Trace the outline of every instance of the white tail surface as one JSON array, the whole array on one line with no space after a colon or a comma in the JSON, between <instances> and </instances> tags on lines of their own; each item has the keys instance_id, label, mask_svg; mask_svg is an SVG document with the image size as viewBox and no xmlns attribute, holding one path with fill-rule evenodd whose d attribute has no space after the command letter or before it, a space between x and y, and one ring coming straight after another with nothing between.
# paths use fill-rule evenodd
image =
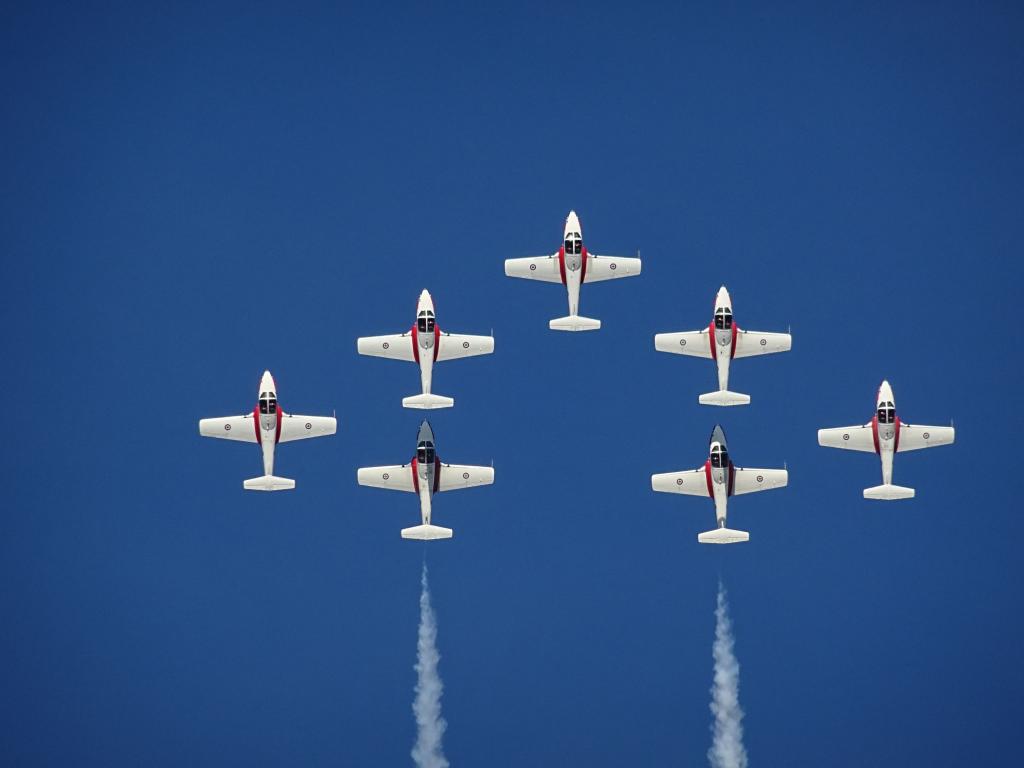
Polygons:
<instances>
[{"instance_id":1,"label":"white tail surface","mask_svg":"<svg viewBox=\"0 0 1024 768\"><path fill-rule=\"evenodd\" d=\"M725 527L721 527L716 529L698 534L698 543L719 544L727 544L744 542L749 541L749 532L731 529Z\"/></svg>"},{"instance_id":2,"label":"white tail surface","mask_svg":"<svg viewBox=\"0 0 1024 768\"><path fill-rule=\"evenodd\" d=\"M912 498L915 496L915 490L912 488L903 487L890 484L885 484L865 489L863 493L864 498L878 500L896 500Z\"/></svg>"},{"instance_id":3,"label":"white tail surface","mask_svg":"<svg viewBox=\"0 0 1024 768\"><path fill-rule=\"evenodd\" d=\"M402 403L403 407L407 408L424 409L448 408L454 406L454 398L431 394L422 394L403 398Z\"/></svg>"},{"instance_id":4,"label":"white tail surface","mask_svg":"<svg viewBox=\"0 0 1024 768\"><path fill-rule=\"evenodd\" d=\"M565 317L554 319L549 322L549 328L552 330L569 331L574 332L578 331L597 330L601 328L601 321L576 315L571 315Z\"/></svg>"},{"instance_id":5,"label":"white tail surface","mask_svg":"<svg viewBox=\"0 0 1024 768\"><path fill-rule=\"evenodd\" d=\"M287 490L295 488L295 481L291 479L270 475L266 475L260 477L244 480L243 487L248 490L269 491Z\"/></svg>"},{"instance_id":6,"label":"white tail surface","mask_svg":"<svg viewBox=\"0 0 1024 768\"><path fill-rule=\"evenodd\" d=\"M750 396L745 394L724 390L714 392L706 393L699 396L699 403L706 405L727 406L746 405L750 403Z\"/></svg>"},{"instance_id":7,"label":"white tail surface","mask_svg":"<svg viewBox=\"0 0 1024 768\"><path fill-rule=\"evenodd\" d=\"M421 540L426 541L440 539L447 539L452 538L453 534L452 529L431 525L421 525L402 529L401 537L405 539Z\"/></svg>"}]
</instances>

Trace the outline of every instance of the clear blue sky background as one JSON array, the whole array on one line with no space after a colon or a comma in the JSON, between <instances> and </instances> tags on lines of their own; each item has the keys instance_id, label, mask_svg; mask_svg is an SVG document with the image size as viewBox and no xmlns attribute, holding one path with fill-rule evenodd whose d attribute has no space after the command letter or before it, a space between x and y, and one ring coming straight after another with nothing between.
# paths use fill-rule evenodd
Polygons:
<instances>
[{"instance_id":1,"label":"clear blue sky background","mask_svg":"<svg viewBox=\"0 0 1024 768\"><path fill-rule=\"evenodd\" d=\"M31 4L7 8L0 30L0 238L7 289L2 312L6 409L0 550L1 762L6 765L407 765L414 732L411 707L421 561L427 556L439 625L447 753L454 766L703 765L709 743L712 618L719 577L731 593L748 749L755 766L977 765L1013 762L1024 708L1020 545L1018 316L1024 167L1024 19L1015 4L822 4L594 7L324 7ZM399 407L419 387L415 367L356 356L355 337L406 329L422 288L432 290L444 329L496 335L496 355L438 366L434 391L456 397L457 407L431 416L443 460L496 465L495 486L437 498L434 520L455 529L454 540L423 545L398 538L419 517L414 498L357 487L356 467L408 459L421 413ZM285 410L339 415L337 437L282 447L276 471L298 481L296 492L244 494L240 483L261 469L256 447L199 438L197 419L250 410L263 368L274 371ZM732 387L754 397L749 408L711 409L696 403L715 383L711 363L654 353L652 334L703 326L720 283L728 284L741 327L794 332L793 352L734 365ZM737 464L790 467L788 489L732 500L729 523L752 533L746 546L699 547L695 534L714 525L711 501L652 494L649 474L700 465L715 421L724 425ZM591 251L644 255L642 277L584 287L581 311L604 322L599 333L554 334L546 321L566 313L563 288L504 278L503 259L555 251L568 209L578 210ZM819 449L815 429L868 421L880 379L890 379L904 420L958 426L956 446L897 457L895 482L918 488L913 502L868 503L860 491L881 481L876 457Z\"/></svg>"}]
</instances>

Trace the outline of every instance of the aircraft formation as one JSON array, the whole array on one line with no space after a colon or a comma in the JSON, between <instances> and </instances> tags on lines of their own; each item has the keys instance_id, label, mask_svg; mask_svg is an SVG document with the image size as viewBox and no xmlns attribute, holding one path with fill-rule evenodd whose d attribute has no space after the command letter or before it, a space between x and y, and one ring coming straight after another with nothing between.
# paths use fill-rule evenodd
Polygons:
<instances>
[{"instance_id":1,"label":"aircraft formation","mask_svg":"<svg viewBox=\"0 0 1024 768\"><path fill-rule=\"evenodd\" d=\"M715 362L719 389L698 396L699 404L726 407L750 404L750 395L728 390L732 360L790 351L793 341L790 333L741 330L734 320L732 300L723 284L716 295L711 323L698 330L655 334L655 350L709 359ZM433 298L423 289L417 304L416 317L408 332L358 338L356 351L363 355L417 363L422 393L403 398L402 407L427 410L454 407L454 398L432 393L434 363L494 353L494 337L443 332L437 322ZM421 524L400 530L402 538L418 540L451 539L452 529L432 524L432 501L435 493L494 484L494 467L442 463L437 453L433 428L425 418L418 427L415 453L407 463L358 468L357 477L359 485L417 494L420 504ZM575 332L601 329L601 321L579 315L581 286L588 283L640 275L642 264L638 253L636 257L602 256L590 253L583 244L581 224L575 211L569 211L559 249L551 255L506 259L505 276L565 285L569 315L549 321L550 330ZM735 467L722 427L714 426L705 462L697 468L651 475L652 490L713 499L717 526L697 536L699 543L726 544L749 541L749 532L727 528L727 509L729 497L787 486L789 469ZM865 499L890 500L914 498L915 490L892 484L894 454L954 443L954 427L912 425L898 419L891 385L883 379L876 398L874 415L867 424L818 430L818 443L824 447L876 453L881 460L882 484L862 491ZM243 481L245 490L273 491L295 489L295 481L274 474L275 447L278 443L336 434L336 417L288 415L279 406L274 378L265 370L254 411L237 416L200 419L200 435L260 444L263 460L264 475Z\"/></svg>"}]
</instances>

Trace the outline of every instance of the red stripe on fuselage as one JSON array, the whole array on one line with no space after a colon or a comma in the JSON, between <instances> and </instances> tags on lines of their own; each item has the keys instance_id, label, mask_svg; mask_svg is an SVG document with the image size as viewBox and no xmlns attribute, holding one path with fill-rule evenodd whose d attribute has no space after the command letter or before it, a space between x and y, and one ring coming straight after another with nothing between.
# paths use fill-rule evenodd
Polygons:
<instances>
[{"instance_id":1,"label":"red stripe on fuselage","mask_svg":"<svg viewBox=\"0 0 1024 768\"><path fill-rule=\"evenodd\" d=\"M734 466L731 459L728 466L728 491L727 495L732 496L734 492L735 470Z\"/></svg>"},{"instance_id":2,"label":"red stripe on fuselage","mask_svg":"<svg viewBox=\"0 0 1024 768\"><path fill-rule=\"evenodd\" d=\"M282 419L283 415L282 410L278 402L276 409L276 414L277 418L276 425L275 444L280 443L280 437L282 425Z\"/></svg>"},{"instance_id":3,"label":"red stripe on fuselage","mask_svg":"<svg viewBox=\"0 0 1024 768\"><path fill-rule=\"evenodd\" d=\"M416 458L412 458L411 467L413 479L414 489L417 495L419 491L418 474L418 462Z\"/></svg>"},{"instance_id":4,"label":"red stripe on fuselage","mask_svg":"<svg viewBox=\"0 0 1024 768\"><path fill-rule=\"evenodd\" d=\"M411 336L413 348L414 358L415 362L419 363L418 340L418 330L417 325L415 322L412 327Z\"/></svg>"},{"instance_id":5,"label":"red stripe on fuselage","mask_svg":"<svg viewBox=\"0 0 1024 768\"><path fill-rule=\"evenodd\" d=\"M260 445L262 441L261 436L261 425L260 418L259 405L257 404L253 411L254 425L256 435L258 444L259 443Z\"/></svg>"},{"instance_id":6,"label":"red stripe on fuselage","mask_svg":"<svg viewBox=\"0 0 1024 768\"><path fill-rule=\"evenodd\" d=\"M712 355L712 359L717 359L716 341L715 332L715 325L713 320L709 325L709 341Z\"/></svg>"},{"instance_id":7,"label":"red stripe on fuselage","mask_svg":"<svg viewBox=\"0 0 1024 768\"><path fill-rule=\"evenodd\" d=\"M559 248L558 256L561 281L564 286L566 284L565 263L565 256L564 245Z\"/></svg>"},{"instance_id":8,"label":"red stripe on fuselage","mask_svg":"<svg viewBox=\"0 0 1024 768\"><path fill-rule=\"evenodd\" d=\"M435 452L435 471L433 487L433 492L436 493L439 491L439 485L441 469L441 463Z\"/></svg>"},{"instance_id":9,"label":"red stripe on fuselage","mask_svg":"<svg viewBox=\"0 0 1024 768\"><path fill-rule=\"evenodd\" d=\"M897 416L894 420L895 433L894 436L894 452L898 451L899 440L900 436L901 424L899 417Z\"/></svg>"},{"instance_id":10,"label":"red stripe on fuselage","mask_svg":"<svg viewBox=\"0 0 1024 768\"><path fill-rule=\"evenodd\" d=\"M435 319L434 336L434 342L433 359L436 363L439 351L439 346L440 330L438 325Z\"/></svg>"},{"instance_id":11,"label":"red stripe on fuselage","mask_svg":"<svg viewBox=\"0 0 1024 768\"><path fill-rule=\"evenodd\" d=\"M711 463L709 458L705 464L705 469L707 486L709 497L714 498L713 487L713 483L711 471Z\"/></svg>"}]
</instances>

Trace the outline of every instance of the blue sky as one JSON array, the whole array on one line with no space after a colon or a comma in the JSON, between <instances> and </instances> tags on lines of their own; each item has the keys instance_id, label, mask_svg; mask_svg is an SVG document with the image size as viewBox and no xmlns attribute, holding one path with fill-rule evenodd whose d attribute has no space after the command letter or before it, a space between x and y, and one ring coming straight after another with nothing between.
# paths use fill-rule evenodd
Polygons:
<instances>
[{"instance_id":1,"label":"blue sky","mask_svg":"<svg viewBox=\"0 0 1024 768\"><path fill-rule=\"evenodd\" d=\"M5 695L0 703L0 762L12 765L409 765L420 568L426 556L438 626L447 754L453 765L697 765L706 763L715 599L719 577L730 591L748 751L754 765L960 765L1012 761L1023 698L1019 490L1013 484L1020 366L1014 358L1024 198L1022 13L1010 3L831 7L796 3L771 11L761 6L320 7L33 4L9 9L0 33L1 244L9 294L1 306L8 405L0 563ZM436 498L435 522L455 528L453 541L419 545L397 534L419 520L414 498L357 487L356 467L408 459L421 414L399 406L419 385L414 366L357 357L354 338L406 329L421 289L431 290L443 329L496 335L494 356L438 365L434 388L458 404L431 416L442 460L496 465L495 486ZM256 447L199 439L196 420L251 409L262 369L273 370L286 411L339 415L337 437L282 447L276 471L298 482L294 493L244 494L240 482L260 471ZM715 385L711 363L654 353L652 334L703 326L721 283L727 283L741 327L794 332L792 353L734 365L731 388L753 395L749 408L711 409L696 400ZM554 334L546 321L566 314L563 289L504 278L503 259L555 251L568 209L578 210L590 251L644 255L642 277L584 287L580 311L604 322L599 333ZM790 466L789 488L732 500L729 524L752 533L746 546L699 547L695 535L714 525L711 501L652 494L649 474L700 465L714 423L723 424L737 465ZM913 502L865 502L860 490L880 482L877 458L819 449L815 429L867 421L880 380L891 381L903 420L958 426L955 447L897 456L894 482L918 489Z\"/></svg>"}]
</instances>

